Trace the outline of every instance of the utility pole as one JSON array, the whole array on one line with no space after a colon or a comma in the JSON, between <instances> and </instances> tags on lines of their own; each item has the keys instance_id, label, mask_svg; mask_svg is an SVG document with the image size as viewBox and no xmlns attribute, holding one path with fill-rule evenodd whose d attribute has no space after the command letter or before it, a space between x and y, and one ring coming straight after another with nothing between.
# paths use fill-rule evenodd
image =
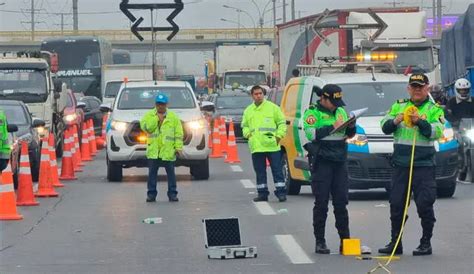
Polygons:
<instances>
[{"instance_id":1,"label":"utility pole","mask_svg":"<svg viewBox=\"0 0 474 274\"><path fill-rule=\"evenodd\" d=\"M292 20L295 20L295 0L291 0L291 16Z\"/></svg>"},{"instance_id":2,"label":"utility pole","mask_svg":"<svg viewBox=\"0 0 474 274\"><path fill-rule=\"evenodd\" d=\"M283 23L286 23L286 0L283 0Z\"/></svg>"},{"instance_id":3,"label":"utility pole","mask_svg":"<svg viewBox=\"0 0 474 274\"><path fill-rule=\"evenodd\" d=\"M432 33L433 37L437 37L437 23L436 0L432 0Z\"/></svg>"},{"instance_id":4,"label":"utility pole","mask_svg":"<svg viewBox=\"0 0 474 274\"><path fill-rule=\"evenodd\" d=\"M77 32L78 30L78 0L73 0L73 28L74 32Z\"/></svg>"},{"instance_id":5,"label":"utility pole","mask_svg":"<svg viewBox=\"0 0 474 274\"><path fill-rule=\"evenodd\" d=\"M67 14L71 14L69 13L56 13L56 15L60 15L61 17L61 22L60 24L56 24L54 25L60 26L61 30L61 35L65 34L64 33L64 26L69 25L67 26L71 26L71 24L65 24L64 21L64 16Z\"/></svg>"},{"instance_id":6,"label":"utility pole","mask_svg":"<svg viewBox=\"0 0 474 274\"><path fill-rule=\"evenodd\" d=\"M273 4L273 27L276 27L276 0L272 0Z\"/></svg>"},{"instance_id":7,"label":"utility pole","mask_svg":"<svg viewBox=\"0 0 474 274\"><path fill-rule=\"evenodd\" d=\"M35 11L34 0L31 0L31 40L34 41L35 35Z\"/></svg>"},{"instance_id":8,"label":"utility pole","mask_svg":"<svg viewBox=\"0 0 474 274\"><path fill-rule=\"evenodd\" d=\"M437 0L437 23L436 21L437 29L437 36L435 37L440 37L442 32L442 0Z\"/></svg>"}]
</instances>

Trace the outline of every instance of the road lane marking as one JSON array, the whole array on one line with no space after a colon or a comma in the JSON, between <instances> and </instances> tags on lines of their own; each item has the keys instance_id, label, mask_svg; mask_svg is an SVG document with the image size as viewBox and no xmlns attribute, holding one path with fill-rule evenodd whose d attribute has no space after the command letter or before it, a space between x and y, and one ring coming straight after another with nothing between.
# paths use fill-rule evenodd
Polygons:
<instances>
[{"instance_id":1,"label":"road lane marking","mask_svg":"<svg viewBox=\"0 0 474 274\"><path fill-rule=\"evenodd\" d=\"M306 253L296 241L292 235L275 235L277 242L280 246L281 248L293 264L308 264L315 263L308 256Z\"/></svg>"},{"instance_id":2,"label":"road lane marking","mask_svg":"<svg viewBox=\"0 0 474 274\"><path fill-rule=\"evenodd\" d=\"M269 202L254 202L254 204L257 209L260 213L260 214L265 215L276 215L276 213L273 209L268 203Z\"/></svg>"},{"instance_id":3,"label":"road lane marking","mask_svg":"<svg viewBox=\"0 0 474 274\"><path fill-rule=\"evenodd\" d=\"M240 181L244 187L245 188L250 188L255 189L256 187L251 180L247 179L241 179Z\"/></svg>"},{"instance_id":4,"label":"road lane marking","mask_svg":"<svg viewBox=\"0 0 474 274\"><path fill-rule=\"evenodd\" d=\"M231 165L231 168L233 172L243 172L242 168L240 166L236 165Z\"/></svg>"}]
</instances>

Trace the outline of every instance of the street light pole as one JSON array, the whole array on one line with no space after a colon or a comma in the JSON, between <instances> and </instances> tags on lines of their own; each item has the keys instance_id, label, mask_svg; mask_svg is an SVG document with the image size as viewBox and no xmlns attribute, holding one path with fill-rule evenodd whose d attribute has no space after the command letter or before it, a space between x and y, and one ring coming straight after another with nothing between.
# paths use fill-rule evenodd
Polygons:
<instances>
[{"instance_id":1,"label":"street light pole","mask_svg":"<svg viewBox=\"0 0 474 274\"><path fill-rule=\"evenodd\" d=\"M273 4L273 27L276 27L276 0L272 0Z\"/></svg>"},{"instance_id":2,"label":"street light pole","mask_svg":"<svg viewBox=\"0 0 474 274\"><path fill-rule=\"evenodd\" d=\"M223 5L222 7L235 10L238 12L242 12L246 14L252 21L254 28L254 32L257 28L257 26L255 21L252 15L246 11L239 8L233 7L234 6ZM255 35L256 37L256 32Z\"/></svg>"},{"instance_id":3,"label":"street light pole","mask_svg":"<svg viewBox=\"0 0 474 274\"><path fill-rule=\"evenodd\" d=\"M286 0L283 0L283 23L286 23Z\"/></svg>"}]
</instances>

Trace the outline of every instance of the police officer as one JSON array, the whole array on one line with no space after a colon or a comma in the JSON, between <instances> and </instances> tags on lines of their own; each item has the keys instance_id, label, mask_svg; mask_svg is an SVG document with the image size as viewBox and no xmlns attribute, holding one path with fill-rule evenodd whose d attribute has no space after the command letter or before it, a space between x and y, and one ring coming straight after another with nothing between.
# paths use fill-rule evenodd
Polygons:
<instances>
[{"instance_id":1,"label":"police officer","mask_svg":"<svg viewBox=\"0 0 474 274\"><path fill-rule=\"evenodd\" d=\"M446 112L446 118L455 128L459 127L460 120L463 118L474 118L474 101L470 94L471 92L471 83L467 79L461 78L455 82L455 92L456 96L449 99L448 103L447 101L445 112Z\"/></svg>"},{"instance_id":2,"label":"police officer","mask_svg":"<svg viewBox=\"0 0 474 274\"><path fill-rule=\"evenodd\" d=\"M276 105L264 98L265 94L264 89L257 85L252 87L250 92L254 102L245 109L243 116L241 125L244 137L249 139L249 145L252 156L252 161L256 176L258 196L253 201L257 202L268 201L269 192L267 186L266 159L269 160L276 189L275 194L280 202L286 201L286 191L284 178L282 170L280 140L286 135L286 124L284 116L280 108Z\"/></svg>"},{"instance_id":3,"label":"police officer","mask_svg":"<svg viewBox=\"0 0 474 274\"><path fill-rule=\"evenodd\" d=\"M311 180L312 191L315 199L313 211L313 227L316 240L316 245L315 252L321 254L329 254L330 252L326 244L325 235L325 228L328 209L329 195L331 194L336 222L336 226L341 241L340 252L342 248L342 240L350 237L348 212L346 207L348 203L348 178L346 162L347 154L347 145L345 140L354 136L356 132L355 125L355 121L335 132L332 131L340 126L348 120L348 116L343 107L345 105L342 99L342 91L339 86L332 84L327 84L322 89L317 89L317 94L320 98L316 105L309 108L304 114L304 128L306 136L317 149L310 151L313 161L311 164L312 182Z\"/></svg>"},{"instance_id":4,"label":"police officer","mask_svg":"<svg viewBox=\"0 0 474 274\"><path fill-rule=\"evenodd\" d=\"M418 247L413 251L413 255L427 255L432 254L431 240L435 219L433 207L436 197L435 166L435 154L434 141L442 136L444 123L443 110L429 99L429 80L425 74L412 74L409 79L408 92L411 98L398 100L391 108L381 122L382 131L387 135L394 134L394 149L392 160L394 166L390 199L391 241L383 248L379 249L379 253L390 254L394 248L401 229L407 193L413 137L416 133L415 155L412 182L412 187L409 191L414 193L414 199L421 222L423 233ZM401 240L394 254L402 254L403 250ZM409 114L406 108L417 109Z\"/></svg>"},{"instance_id":5,"label":"police officer","mask_svg":"<svg viewBox=\"0 0 474 274\"><path fill-rule=\"evenodd\" d=\"M6 116L3 110L0 110L0 172L4 170L7 166L10 156L10 145L8 141L8 130Z\"/></svg>"},{"instance_id":6,"label":"police officer","mask_svg":"<svg viewBox=\"0 0 474 274\"><path fill-rule=\"evenodd\" d=\"M157 175L159 167L164 167L167 174L168 186L168 190L167 194L170 202L175 202L179 201L177 197L175 167L176 155L182 154L183 144L183 130L181 122L178 116L167 108L168 102L168 97L164 94L159 93L155 99L155 108L146 113L140 122L140 128L148 134L146 155L148 160L149 171L147 188L148 188L146 202L155 202L157 194Z\"/></svg>"}]
</instances>

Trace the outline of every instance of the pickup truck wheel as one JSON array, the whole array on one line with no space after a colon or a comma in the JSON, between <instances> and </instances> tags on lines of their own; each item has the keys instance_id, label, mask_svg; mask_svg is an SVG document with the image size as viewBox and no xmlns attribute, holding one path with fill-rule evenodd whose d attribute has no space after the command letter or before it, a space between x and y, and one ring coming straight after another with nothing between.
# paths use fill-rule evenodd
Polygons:
<instances>
[{"instance_id":1,"label":"pickup truck wheel","mask_svg":"<svg viewBox=\"0 0 474 274\"><path fill-rule=\"evenodd\" d=\"M288 195L297 195L300 193L301 187L301 183L298 181L291 178L287 154L285 153L284 152L282 159L282 169L285 180L286 190Z\"/></svg>"},{"instance_id":2,"label":"pickup truck wheel","mask_svg":"<svg viewBox=\"0 0 474 274\"><path fill-rule=\"evenodd\" d=\"M109 182L121 182L123 178L123 170L122 166L114 162L107 159L107 178Z\"/></svg>"},{"instance_id":3,"label":"pickup truck wheel","mask_svg":"<svg viewBox=\"0 0 474 274\"><path fill-rule=\"evenodd\" d=\"M190 169L190 173L195 180L208 180L209 178L209 158L204 159L206 160L196 161L197 163L191 166Z\"/></svg>"}]
</instances>

